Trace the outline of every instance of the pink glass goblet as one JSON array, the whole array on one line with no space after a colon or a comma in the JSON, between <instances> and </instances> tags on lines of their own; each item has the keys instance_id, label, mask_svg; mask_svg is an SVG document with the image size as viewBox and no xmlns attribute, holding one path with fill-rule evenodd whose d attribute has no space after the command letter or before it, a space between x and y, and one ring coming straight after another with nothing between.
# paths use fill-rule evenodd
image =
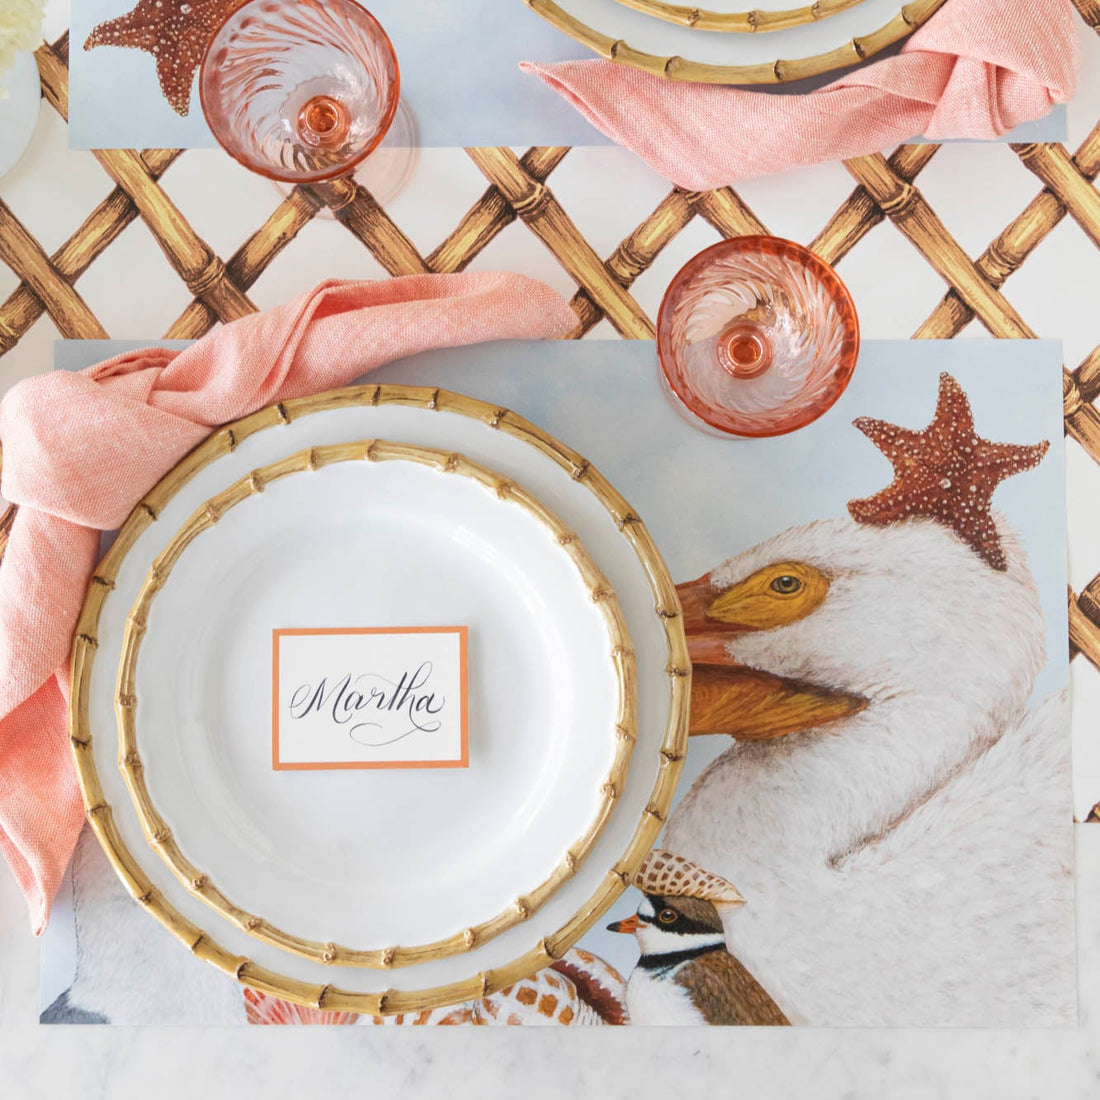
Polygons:
<instances>
[{"instance_id":1,"label":"pink glass goblet","mask_svg":"<svg viewBox=\"0 0 1100 1100\"><path fill-rule=\"evenodd\" d=\"M851 296L833 269L810 251L790 241L764 236L747 236L724 241L698 254L675 276L664 297L658 318L657 345L663 376L680 410L695 424L733 437L764 437L789 433L822 416L839 398L851 380L859 350L859 323Z\"/></svg>"},{"instance_id":2,"label":"pink glass goblet","mask_svg":"<svg viewBox=\"0 0 1100 1100\"><path fill-rule=\"evenodd\" d=\"M400 71L393 45L378 20L354 0L249 0L230 14L208 44L201 67L199 87L203 113L216 139L231 156L251 170L285 185L315 183L352 174L382 144L399 114ZM390 156L384 175L400 183L409 172L408 157ZM376 181L371 189L374 194L385 181ZM413 156L413 141L403 147Z\"/></svg>"}]
</instances>

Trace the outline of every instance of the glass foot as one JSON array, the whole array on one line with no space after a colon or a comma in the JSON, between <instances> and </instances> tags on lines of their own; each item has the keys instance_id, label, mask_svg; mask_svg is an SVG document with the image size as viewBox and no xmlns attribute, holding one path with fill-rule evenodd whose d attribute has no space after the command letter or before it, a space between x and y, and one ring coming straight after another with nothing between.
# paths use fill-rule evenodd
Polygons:
<instances>
[{"instance_id":1,"label":"glass foot","mask_svg":"<svg viewBox=\"0 0 1100 1100\"><path fill-rule=\"evenodd\" d=\"M372 195L380 206L385 206L401 192L415 172L419 159L418 130L415 115L402 101L398 105L394 121L382 143L358 165L351 178ZM274 180L276 188L285 198L293 191L295 184ZM323 207L316 216L325 220L334 220L335 216L328 207Z\"/></svg>"}]
</instances>

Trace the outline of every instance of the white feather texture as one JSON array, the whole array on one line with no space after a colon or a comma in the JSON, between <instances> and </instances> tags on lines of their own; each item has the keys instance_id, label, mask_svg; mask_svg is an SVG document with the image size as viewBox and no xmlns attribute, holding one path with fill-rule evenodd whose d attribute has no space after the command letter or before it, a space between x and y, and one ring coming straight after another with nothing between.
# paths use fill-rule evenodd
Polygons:
<instances>
[{"instance_id":1,"label":"white feather texture","mask_svg":"<svg viewBox=\"0 0 1100 1100\"><path fill-rule=\"evenodd\" d=\"M697 1026L707 1024L706 1019L693 1002L688 990L674 981L671 975L658 976L637 968L630 977L626 995L631 1024L637 1026L663 1025L668 1026Z\"/></svg>"},{"instance_id":2,"label":"white feather texture","mask_svg":"<svg viewBox=\"0 0 1100 1100\"><path fill-rule=\"evenodd\" d=\"M794 1022L826 1025L1007 1026L1073 1023L1076 1011L1067 701L1053 697L1030 715L1026 707L1044 655L1044 620L1026 558L1012 530L998 521L1010 567L997 573L947 529L927 519L877 529L840 518L790 530L728 562L711 576L722 589L775 562L800 560L830 576L828 598L815 612L788 626L737 638L727 647L738 662L779 675L868 697L868 709L841 723L771 741L735 744L706 769L673 814L663 846L725 877L741 891L747 904L723 914L728 946Z\"/></svg>"}]
</instances>

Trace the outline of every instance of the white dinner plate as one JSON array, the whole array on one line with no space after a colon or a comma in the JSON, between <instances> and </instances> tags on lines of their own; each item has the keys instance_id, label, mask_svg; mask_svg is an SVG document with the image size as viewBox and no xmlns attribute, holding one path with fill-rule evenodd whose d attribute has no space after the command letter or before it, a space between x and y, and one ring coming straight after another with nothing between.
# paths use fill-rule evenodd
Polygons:
<instances>
[{"instance_id":1,"label":"white dinner plate","mask_svg":"<svg viewBox=\"0 0 1100 1100\"><path fill-rule=\"evenodd\" d=\"M120 687L124 769L148 837L186 886L202 879L199 895L259 938L315 958L367 966L400 966L468 949L527 917L572 875L608 818L629 763L635 732L635 688L629 638L613 593L577 538L514 482L452 453L373 440L303 451L207 502L151 568L130 620ZM450 700L454 732L466 728L467 751L433 752L430 734L412 740L416 691L397 691L400 672L431 703L444 670L418 659L424 632L440 626L467 633L469 687ZM299 653L318 670L297 708L311 733L292 733L308 763L273 768L273 631L297 631ZM414 658L381 676L353 663L358 632L394 630L405 631L374 643L407 648ZM341 677L350 677L347 695L368 681L380 690L372 724L347 719L370 713L339 708ZM409 743L429 754L410 761ZM296 725L283 700L284 728Z\"/></svg>"},{"instance_id":2,"label":"white dinner plate","mask_svg":"<svg viewBox=\"0 0 1100 1100\"><path fill-rule=\"evenodd\" d=\"M30 143L38 121L42 99L39 70L33 53L25 52L16 55L11 69L0 75L0 177L6 175L20 159Z\"/></svg>"},{"instance_id":3,"label":"white dinner plate","mask_svg":"<svg viewBox=\"0 0 1100 1100\"><path fill-rule=\"evenodd\" d=\"M674 585L639 517L584 459L512 413L445 392L397 386L369 386L276 406L217 432L139 505L104 562L113 580L93 579L75 639L72 706L74 750L92 826L131 893L196 954L250 985L317 1007L365 1012L397 1012L482 996L548 964L581 936L621 892L658 833L672 796L686 747L690 668ZM151 565L195 510L252 472L307 449L377 438L457 452L521 485L576 534L617 596L631 641L637 677L637 735L630 763L606 825L571 878L524 920L466 951L385 970L348 966L337 956L326 960L304 957L254 938L237 922L205 904L197 884L185 885L149 846L120 769L114 710L117 671L128 619ZM409 927L427 936L463 923L448 912L445 889L422 912L412 913L413 899L432 893L383 848L382 864L405 884L404 903L379 915L395 933L396 942L409 942ZM201 616L187 620L206 630L237 631L218 605L239 602L230 582L263 589L248 576L233 576L235 553L220 563L216 553L196 557L194 569L222 586L207 591ZM270 777L250 773L253 788L208 809L219 815L208 835L189 834L212 862L226 858L214 846L216 836L241 859L263 841L225 835L240 799L261 800ZM289 593L294 575L264 543L311 541L290 524L257 519L257 568ZM185 727L199 748L187 764L196 795L213 775L232 782L233 770L218 772L218 738L198 722ZM538 766L521 770L514 781L540 812L542 780L562 790L552 752ZM471 820L482 820L479 807L458 805L453 792L442 792L450 800L436 818L461 837L477 839ZM497 853L549 852L560 844L565 830L527 840L491 835L484 840ZM178 655L184 680L193 684L203 667L168 630L155 632L165 660ZM358 896L349 874L339 883L342 856L322 859L314 872L346 899ZM518 644L519 671L553 647L546 633ZM384 840L396 847L402 828L424 836L422 827L403 819L386 823ZM573 630L582 612L553 609L554 630ZM161 607L165 624L188 614L180 585L178 604ZM410 813L437 814L434 792L410 807ZM489 584L487 567L470 552L470 574ZM248 659L236 641L218 648L229 661ZM343 614L335 586L324 595L329 614ZM510 564L512 591L533 566ZM320 828L331 828L337 812L319 804ZM365 871L368 848L343 844ZM566 796L577 822L591 802ZM593 646L607 644L598 621L587 630ZM494 790L488 796L507 811L519 803ZM411 793L424 774L396 776ZM606 689L599 721L585 720L590 731L607 722ZM465 853L468 846L444 836L449 853ZM313 920L311 904L283 914ZM518 606L516 622L530 626L535 618ZM244 605L265 607L257 591ZM264 871L249 885L264 888ZM501 832L518 830L514 817ZM284 483L292 500L294 477ZM337 789L336 802L351 797ZM455 601L454 614L468 613Z\"/></svg>"},{"instance_id":4,"label":"white dinner plate","mask_svg":"<svg viewBox=\"0 0 1100 1100\"><path fill-rule=\"evenodd\" d=\"M769 84L808 77L858 63L904 37L933 14L944 0L916 0L903 6L900 0L867 0L824 18L761 34L732 34L669 21L615 0L523 0L535 13L606 58L675 80L731 84ZM795 7L784 0L762 0L760 8L773 11ZM725 12L741 10L743 6L730 3ZM724 9L708 4L718 14Z\"/></svg>"}]
</instances>

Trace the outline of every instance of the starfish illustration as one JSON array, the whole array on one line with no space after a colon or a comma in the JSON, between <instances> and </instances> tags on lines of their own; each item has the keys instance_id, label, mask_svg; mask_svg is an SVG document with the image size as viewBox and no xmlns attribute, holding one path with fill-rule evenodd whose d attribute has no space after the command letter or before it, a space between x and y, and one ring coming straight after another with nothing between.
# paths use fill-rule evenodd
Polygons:
<instances>
[{"instance_id":1,"label":"starfish illustration","mask_svg":"<svg viewBox=\"0 0 1100 1100\"><path fill-rule=\"evenodd\" d=\"M103 23L95 28L84 43L85 51L101 46L113 46L143 50L153 56L162 93L175 111L182 116L189 114L192 84L207 44L222 23L245 0L140 0L129 13Z\"/></svg>"},{"instance_id":2,"label":"starfish illustration","mask_svg":"<svg viewBox=\"0 0 1100 1100\"><path fill-rule=\"evenodd\" d=\"M963 389L951 375L942 373L935 417L924 431L913 431L872 418L860 418L853 422L893 464L895 477L892 485L871 497L849 502L850 516L860 523L880 526L915 517L929 517L947 526L997 571L1005 571L1008 565L990 509L993 491L1003 479L1037 466L1049 448L1048 442L1025 446L987 441L975 434L972 410Z\"/></svg>"}]
</instances>

